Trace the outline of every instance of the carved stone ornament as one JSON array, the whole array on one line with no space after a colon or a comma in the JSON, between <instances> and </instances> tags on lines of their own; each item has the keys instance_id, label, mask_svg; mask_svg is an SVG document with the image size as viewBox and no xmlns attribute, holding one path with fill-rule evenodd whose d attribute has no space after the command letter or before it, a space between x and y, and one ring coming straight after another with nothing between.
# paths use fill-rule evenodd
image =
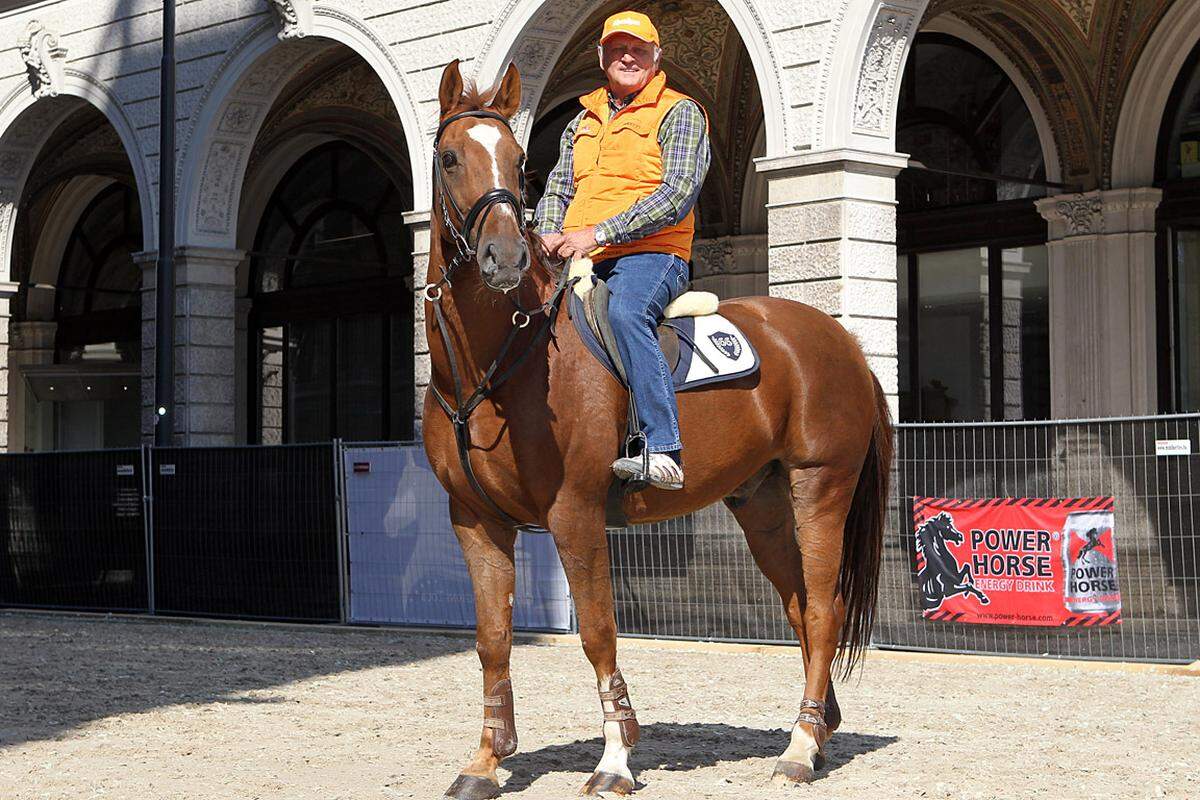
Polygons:
<instances>
[{"instance_id":1,"label":"carved stone ornament","mask_svg":"<svg viewBox=\"0 0 1200 800\"><path fill-rule=\"evenodd\" d=\"M277 36L281 40L297 39L307 36L312 30L313 17L311 0L267 0L281 21L281 29Z\"/></svg>"},{"instance_id":2,"label":"carved stone ornament","mask_svg":"<svg viewBox=\"0 0 1200 800\"><path fill-rule=\"evenodd\" d=\"M58 95L63 83L63 64L68 50L61 46L57 36L47 30L43 24L36 20L31 20L17 42L20 53L26 65L34 96L38 98L54 97Z\"/></svg>"},{"instance_id":3,"label":"carved stone ornament","mask_svg":"<svg viewBox=\"0 0 1200 800\"><path fill-rule=\"evenodd\" d=\"M1077 199L1059 201L1056 206L1056 210L1066 226L1069 236L1092 235L1102 233L1104 227L1102 211L1104 206L1100 198L1096 197L1082 197Z\"/></svg>"},{"instance_id":4,"label":"carved stone ornament","mask_svg":"<svg viewBox=\"0 0 1200 800\"><path fill-rule=\"evenodd\" d=\"M878 134L885 134L891 129L894 88L899 78L900 60L913 26L913 16L885 6L880 11L870 37L863 60L855 97L854 114L854 126L856 130Z\"/></svg>"}]
</instances>

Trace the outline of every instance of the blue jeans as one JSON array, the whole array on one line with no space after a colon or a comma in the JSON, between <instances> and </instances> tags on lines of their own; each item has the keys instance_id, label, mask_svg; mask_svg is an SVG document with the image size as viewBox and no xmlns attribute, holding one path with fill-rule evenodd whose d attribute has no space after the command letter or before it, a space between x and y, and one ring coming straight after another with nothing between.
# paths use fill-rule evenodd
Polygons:
<instances>
[{"instance_id":1,"label":"blue jeans","mask_svg":"<svg viewBox=\"0 0 1200 800\"><path fill-rule=\"evenodd\" d=\"M676 255L657 253L637 253L597 263L594 267L595 274L606 281L611 291L609 315L637 406L650 453L670 453L681 449L677 408L672 377L658 343L656 328L666 306L688 288L688 264Z\"/></svg>"}]
</instances>

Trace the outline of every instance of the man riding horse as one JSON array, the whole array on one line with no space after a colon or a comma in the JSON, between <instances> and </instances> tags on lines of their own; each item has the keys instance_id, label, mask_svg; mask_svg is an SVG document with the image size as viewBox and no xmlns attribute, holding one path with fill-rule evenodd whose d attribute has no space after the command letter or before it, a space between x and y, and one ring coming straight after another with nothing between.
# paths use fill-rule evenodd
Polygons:
<instances>
[{"instance_id":1,"label":"man riding horse","mask_svg":"<svg viewBox=\"0 0 1200 800\"><path fill-rule=\"evenodd\" d=\"M607 18L597 51L609 84L581 98L583 109L568 125L561 138L559 162L550 175L535 216L546 252L567 259L592 255L596 273L611 288L610 319L645 434L648 474L643 475L643 459L626 456L614 462L612 468L620 478L644 480L661 489L682 489L683 479L678 413L671 372L659 346L655 328L667 305L687 289L690 253L695 227L694 206L710 162L706 115L694 99L668 88L657 29L646 15L625 10Z\"/></svg>"}]
</instances>

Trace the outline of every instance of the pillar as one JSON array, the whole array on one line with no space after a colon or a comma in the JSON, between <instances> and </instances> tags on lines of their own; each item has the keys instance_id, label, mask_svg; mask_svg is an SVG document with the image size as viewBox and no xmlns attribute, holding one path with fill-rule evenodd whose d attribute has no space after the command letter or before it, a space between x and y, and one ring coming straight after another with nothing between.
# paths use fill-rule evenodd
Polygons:
<instances>
[{"instance_id":1,"label":"pillar","mask_svg":"<svg viewBox=\"0 0 1200 800\"><path fill-rule=\"evenodd\" d=\"M422 416L425 396L431 379L431 367L425 323L425 303L419 290L426 282L430 252L430 211L406 212L403 217L412 234L413 248L413 285L415 290L413 295L414 343L414 438L420 440L422 436Z\"/></svg>"}]
</instances>

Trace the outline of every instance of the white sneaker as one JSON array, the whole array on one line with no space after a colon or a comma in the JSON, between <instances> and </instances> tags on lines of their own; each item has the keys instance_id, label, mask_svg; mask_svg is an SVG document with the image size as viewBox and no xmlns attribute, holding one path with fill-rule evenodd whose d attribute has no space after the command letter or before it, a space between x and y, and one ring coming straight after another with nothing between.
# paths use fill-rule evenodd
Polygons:
<instances>
[{"instance_id":1,"label":"white sneaker","mask_svg":"<svg viewBox=\"0 0 1200 800\"><path fill-rule=\"evenodd\" d=\"M643 477L654 487L666 490L678 490L683 488L684 478L682 468L669 455L662 453L650 453L648 460L648 474L642 475L643 460L641 456L635 457L622 457L613 462L612 469L619 478L626 479Z\"/></svg>"}]
</instances>

